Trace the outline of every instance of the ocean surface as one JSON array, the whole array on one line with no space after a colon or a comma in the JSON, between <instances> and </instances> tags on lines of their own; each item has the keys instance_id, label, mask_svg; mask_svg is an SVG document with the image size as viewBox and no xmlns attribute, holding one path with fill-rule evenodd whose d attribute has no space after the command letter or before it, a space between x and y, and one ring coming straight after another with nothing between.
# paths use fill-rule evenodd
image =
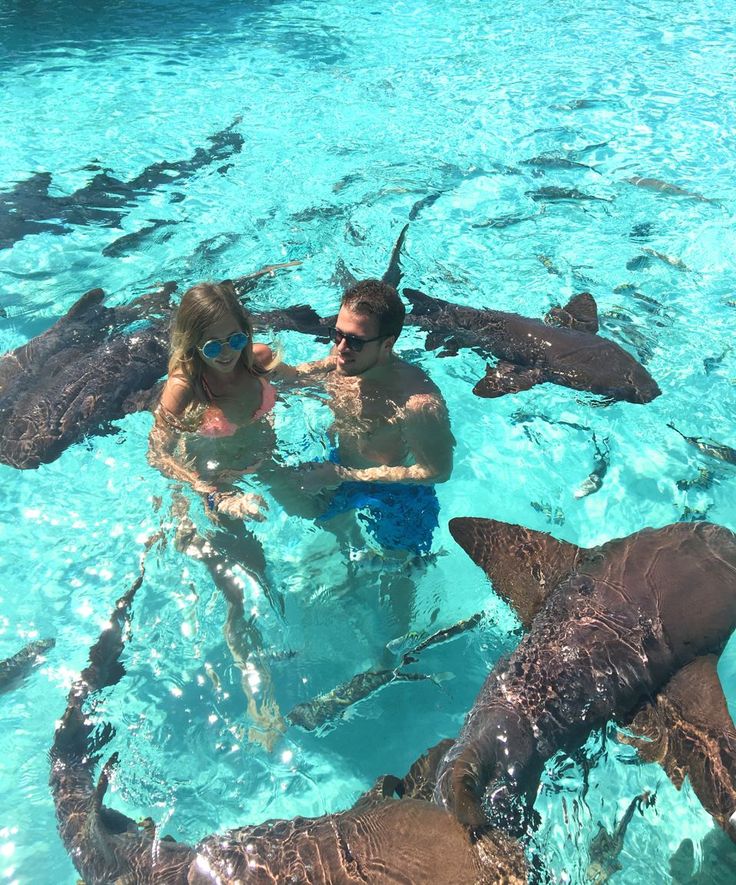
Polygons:
<instances>
[{"instance_id":1,"label":"ocean surface","mask_svg":"<svg viewBox=\"0 0 736 885\"><path fill-rule=\"evenodd\" d=\"M237 276L277 262L301 261L255 289L249 303L255 311L308 303L324 316L337 310L341 264L359 277L383 274L393 242L408 221L403 284L454 302L539 316L585 289L598 301L602 333L634 354L658 381L663 395L649 405L601 404L600 398L551 385L490 401L471 395L487 361L472 350L444 358L425 348L425 334L407 326L396 350L431 374L447 400L457 444L452 480L438 488L441 508L431 564L417 573L410 628L423 635L483 611L479 627L424 653L413 670L442 677L390 685L317 734L291 727L271 754L250 741L240 676L222 636L226 605L203 567L168 544L150 550L125 653L126 676L96 703L95 715L114 724L120 762L107 800L135 819L151 816L166 833L191 843L216 830L277 817L312 816L347 807L382 773L403 774L421 751L458 731L489 668L520 639L517 620L446 530L449 518L469 514L520 523L584 546L678 520L708 519L736 530L736 467L705 456L668 426L736 448L736 225L735 2L458 2L225 2L8 0L0 5L0 353L19 346L51 326L89 289L100 286L115 305L173 279L180 293L199 280ZM52 463L25 472L0 465L0 659L37 637L56 639L44 663L0 703L0 881L43 885L78 880L56 831L46 757L69 689L117 599L136 577L146 539L161 529L173 538L172 485L147 463L151 414L138 412L71 447ZM248 602L269 650L276 697L283 711L377 663L387 643L405 631L379 591L381 560L349 563L330 535L310 521L287 517L272 499L269 520L253 527L267 554L269 583L284 600L283 616L252 586ZM537 804L542 820L531 844L554 882L586 883L587 850L601 823L610 830L636 794L656 791L656 800L628 828L616 881L633 885L669 880L670 859L685 837L699 844L713 825L687 784L678 793L658 766L640 764L612 726L575 757L550 760ZM307 393L282 399L274 416L284 456L295 463L311 456L329 418L323 401ZM327 345L305 335L263 333L292 362L321 357ZM103 173L132 186L124 205L106 205L89 183ZM594 494L575 495L594 468L598 449L607 452L608 468ZM720 661L725 690L736 705L736 643ZM658 179L685 192L635 186L636 178Z\"/></svg>"}]
</instances>

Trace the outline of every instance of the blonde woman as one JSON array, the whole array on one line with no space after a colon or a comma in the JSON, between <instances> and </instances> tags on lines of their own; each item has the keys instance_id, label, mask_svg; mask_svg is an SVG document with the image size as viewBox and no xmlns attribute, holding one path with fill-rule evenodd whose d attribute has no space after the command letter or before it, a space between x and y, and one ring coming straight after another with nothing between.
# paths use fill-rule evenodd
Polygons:
<instances>
[{"instance_id":1,"label":"blonde woman","mask_svg":"<svg viewBox=\"0 0 736 885\"><path fill-rule=\"evenodd\" d=\"M263 575L265 561L260 542L244 527L242 519L263 520L266 504L259 495L239 490L234 483L271 459L276 439L270 416L277 396L269 379L278 362L265 344L254 344L252 324L229 281L217 283L203 282L185 292L173 324L168 378L163 389L150 439L149 461L165 475L189 485L201 497L208 516L224 529L202 538L187 515L188 501L179 494L174 505L181 522L177 535L178 546L204 563L229 604L224 636L241 673L249 711L255 725L248 735L271 749L285 725L271 694L270 674L263 660L262 639L254 617L246 620L242 584L233 578L232 564L239 565L274 603Z\"/></svg>"},{"instance_id":2,"label":"blonde woman","mask_svg":"<svg viewBox=\"0 0 736 885\"><path fill-rule=\"evenodd\" d=\"M165 474L187 483L202 496L208 513L239 518L264 519L260 509L265 504L259 496L238 491L233 485L234 480L256 470L263 461L270 459L276 441L270 415L277 395L269 379L278 362L265 344L254 344L252 324L229 281L218 283L200 283L186 292L177 311L172 332L168 379L162 393L151 438L151 462Z\"/></svg>"}]
</instances>

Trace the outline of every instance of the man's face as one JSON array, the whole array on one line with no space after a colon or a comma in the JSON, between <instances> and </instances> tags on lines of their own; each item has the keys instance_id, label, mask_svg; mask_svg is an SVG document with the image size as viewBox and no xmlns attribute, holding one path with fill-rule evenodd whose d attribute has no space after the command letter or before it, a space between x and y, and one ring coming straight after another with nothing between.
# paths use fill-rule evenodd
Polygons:
<instances>
[{"instance_id":1,"label":"man's face","mask_svg":"<svg viewBox=\"0 0 736 885\"><path fill-rule=\"evenodd\" d=\"M346 337L336 344L333 351L336 355L336 370L338 374L349 376L361 375L376 366L384 363L390 354L392 345L394 340L393 336L378 338L379 323L377 317L370 315L358 315L344 306L339 312L336 321L336 330L344 336L350 336L365 342L360 350L353 349Z\"/></svg>"}]
</instances>

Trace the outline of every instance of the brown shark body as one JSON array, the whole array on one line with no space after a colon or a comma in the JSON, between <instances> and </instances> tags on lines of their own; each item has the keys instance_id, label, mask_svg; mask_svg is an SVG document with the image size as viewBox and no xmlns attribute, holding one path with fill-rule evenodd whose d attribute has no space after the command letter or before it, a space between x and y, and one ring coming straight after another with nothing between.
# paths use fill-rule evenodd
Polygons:
<instances>
[{"instance_id":1,"label":"brown shark body","mask_svg":"<svg viewBox=\"0 0 736 885\"><path fill-rule=\"evenodd\" d=\"M564 308L554 308L548 313L546 322L499 310L471 308L436 299L416 290L404 289L404 293L413 305L413 310L406 318L406 323L428 330L427 348L431 349L444 345L450 354L461 347L469 347L497 357L499 361L495 367L488 367L486 377L477 383L473 392L480 397L496 397L529 389L534 385L547 382L634 403L648 403L662 392L648 371L618 344L595 334L598 324L596 303L589 293L579 293Z\"/></svg>"},{"instance_id":2,"label":"brown shark body","mask_svg":"<svg viewBox=\"0 0 736 885\"><path fill-rule=\"evenodd\" d=\"M159 838L152 826L143 829L126 816L103 805L109 770L115 757L105 765L96 787L93 772L113 729L108 725L96 729L82 709L90 695L119 681L125 672L119 660L133 596L142 582L142 574L117 604L110 625L90 651L90 663L73 687L51 751L51 783L61 837L79 873L90 883L134 882L143 885L266 883L298 882L313 885L348 885L352 883L442 885L521 885L527 881L526 864L521 846L500 831L488 831L475 841L469 840L467 831L454 817L430 801L434 787L436 767L449 742L442 743L416 761L404 779L385 775L348 810L314 819L270 821L207 837L194 846Z\"/></svg>"},{"instance_id":3,"label":"brown shark body","mask_svg":"<svg viewBox=\"0 0 736 885\"><path fill-rule=\"evenodd\" d=\"M465 723L461 735L444 760L438 775L436 800L470 827L482 828L487 822L483 801L488 798L491 821L512 830L524 805L533 798L545 760L560 750L569 752L582 744L592 730L612 719L627 721L643 703L655 697L681 668L703 654L719 653L736 624L736 535L722 527L707 523L680 523L641 532L586 550L530 530L490 520L461 518L450 521L452 535L488 572L497 588L516 605L530 631L510 657L498 663L489 675Z\"/></svg>"}]
</instances>

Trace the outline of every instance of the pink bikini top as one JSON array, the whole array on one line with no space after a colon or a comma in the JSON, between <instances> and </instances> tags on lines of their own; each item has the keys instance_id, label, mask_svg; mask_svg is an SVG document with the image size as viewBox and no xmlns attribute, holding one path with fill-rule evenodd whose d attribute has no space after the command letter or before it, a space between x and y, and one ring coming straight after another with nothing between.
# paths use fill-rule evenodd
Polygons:
<instances>
[{"instance_id":1,"label":"pink bikini top","mask_svg":"<svg viewBox=\"0 0 736 885\"><path fill-rule=\"evenodd\" d=\"M228 419L220 407L210 402L205 411L198 429L198 434L209 437L227 437L232 436L238 431L239 427ZM263 417L273 409L276 401L276 389L265 377L259 377L262 389L261 403L252 416L252 420L257 420ZM208 398L212 400L212 394L203 377L202 386Z\"/></svg>"}]
</instances>

